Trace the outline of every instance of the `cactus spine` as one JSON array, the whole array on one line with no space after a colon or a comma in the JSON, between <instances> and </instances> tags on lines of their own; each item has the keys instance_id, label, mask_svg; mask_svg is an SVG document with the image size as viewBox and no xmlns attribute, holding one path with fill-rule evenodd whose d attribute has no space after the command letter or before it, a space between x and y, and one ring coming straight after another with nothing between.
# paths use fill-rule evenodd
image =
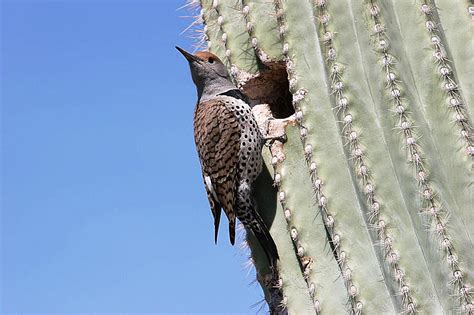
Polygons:
<instances>
[{"instance_id":1,"label":"cactus spine","mask_svg":"<svg viewBox=\"0 0 474 315\"><path fill-rule=\"evenodd\" d=\"M288 141L284 144L278 143L264 153L267 169L257 183L256 197L264 217L269 223L281 257L278 279L269 280L264 257L249 238L259 280L264 290L272 312L296 314L383 313L474 313L471 287L474 275L473 155L472 116L474 100L474 57L474 6L463 0L378 1L374 0L268 0L193 0L201 7L200 15L208 48L225 62L236 82L259 105L253 108L262 125L286 130Z\"/></svg>"}]
</instances>

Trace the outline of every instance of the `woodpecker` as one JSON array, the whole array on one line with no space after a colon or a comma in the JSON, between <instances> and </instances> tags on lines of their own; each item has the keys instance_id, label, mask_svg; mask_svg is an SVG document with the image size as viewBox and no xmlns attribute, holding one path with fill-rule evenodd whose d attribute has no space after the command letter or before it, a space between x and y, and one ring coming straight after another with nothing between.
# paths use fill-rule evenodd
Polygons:
<instances>
[{"instance_id":1,"label":"woodpecker","mask_svg":"<svg viewBox=\"0 0 474 315\"><path fill-rule=\"evenodd\" d=\"M235 242L235 221L237 217L248 232L253 233L264 250L271 267L275 267L279 257L276 246L265 223L256 209L256 203L252 197L252 184L262 170L262 158L261 153L265 140L260 131L253 115L247 98L232 82L225 66L219 58L210 52L202 51L193 55L180 48L176 47L188 61L193 79L197 89L198 99L194 114L194 137L201 165L204 183L214 220L214 236L216 244L222 208L228 219L230 242L233 246Z\"/></svg>"}]
</instances>

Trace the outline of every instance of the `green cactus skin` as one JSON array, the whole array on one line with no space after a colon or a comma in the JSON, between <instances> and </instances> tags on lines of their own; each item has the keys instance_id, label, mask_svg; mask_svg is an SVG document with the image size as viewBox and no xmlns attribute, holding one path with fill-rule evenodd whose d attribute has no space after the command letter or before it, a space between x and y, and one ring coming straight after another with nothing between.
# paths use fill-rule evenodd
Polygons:
<instances>
[{"instance_id":1,"label":"green cactus skin","mask_svg":"<svg viewBox=\"0 0 474 315\"><path fill-rule=\"evenodd\" d=\"M396 178L390 170L394 167L388 154L386 145L379 141L384 137L377 123L377 118L373 110L374 102L366 84L357 78L364 77L364 70L359 60L359 53L345 49L341 43L347 42L356 37L352 23L347 23L347 17L336 12L352 12L346 1L337 1L328 6L323 3L314 7L321 49L325 56L326 74L329 82L335 116L340 123L340 132L347 146L346 153L347 159L352 162L352 181L358 185L359 194L363 194L362 202L364 206L366 224L368 228L372 227L372 242L379 251L378 257L380 265L384 267L384 276L392 296L396 296L396 307L398 312L406 313L416 309L416 305L426 305L425 310L431 312L439 311L441 306L423 297L436 294L430 282L418 282L420 278L430 278L424 264L411 264L410 260L424 262L423 253L419 248L412 246L412 242L417 238L413 230L404 200L392 192L398 185ZM391 194L391 199L384 198ZM405 237L400 236L402 230ZM392 229L395 225L399 229ZM337 34L332 30L338 30ZM422 296L419 292L424 292Z\"/></svg>"},{"instance_id":2,"label":"green cactus skin","mask_svg":"<svg viewBox=\"0 0 474 315\"><path fill-rule=\"evenodd\" d=\"M242 11L245 19L247 30L251 39L252 46L255 48L259 57L263 62L274 61L279 59L281 55L282 44L277 31L277 20L271 17L275 15L274 7L263 1L253 1L243 0L243 6Z\"/></svg>"},{"instance_id":3,"label":"green cactus skin","mask_svg":"<svg viewBox=\"0 0 474 315\"><path fill-rule=\"evenodd\" d=\"M303 147L299 139L300 135L299 128L289 125L287 129L288 144L284 146L283 152L285 159L274 164L275 178L275 183L278 188L278 198L284 210L284 214L288 223L287 228L291 238L305 278L314 309L312 310L317 313L339 314L344 312L347 299L343 278L339 277L339 269L331 254L332 250L327 242L324 225L312 199L307 197L312 195L311 180L308 176L306 164L301 158ZM302 309L293 305L288 304L289 313L302 313ZM287 283L283 282L283 292L287 291L285 287ZM293 281L289 279L288 285L291 286ZM295 185L301 189L294 189Z\"/></svg>"},{"instance_id":4,"label":"green cactus skin","mask_svg":"<svg viewBox=\"0 0 474 315\"><path fill-rule=\"evenodd\" d=\"M319 82L325 82L324 68L320 60L323 60L317 41L304 41L308 37L317 39L316 29L312 19L312 7L307 3L285 1L277 4L277 19L282 30L283 51L289 77L290 89L292 93L304 149L304 154L319 207L334 249L336 260L339 264L346 287L351 312L359 313L366 304L367 312L379 310L386 312L394 311L390 301L390 294L381 280L382 276L373 248L368 239L368 232L363 221L361 208L348 171L342 143L336 121L326 117L333 117L333 110L330 104L327 87ZM365 265L353 266L353 260L365 260ZM337 183L330 180L335 176L342 179ZM317 58L305 59L306 54ZM358 235L358 240L349 236L351 235ZM346 215L348 211L353 212L352 216ZM368 285L360 285L361 280ZM337 198L329 198L331 194ZM345 169L339 166L346 165Z\"/></svg>"},{"instance_id":5,"label":"green cactus skin","mask_svg":"<svg viewBox=\"0 0 474 315\"><path fill-rule=\"evenodd\" d=\"M385 103L391 103L398 116L393 126L403 131L399 135L412 170L412 177L418 185L419 202L418 211L421 215L421 219L412 212L412 221L415 226L420 245L426 255L429 268L439 271L431 272L432 278L438 277L439 281L433 281L444 308L446 312L455 309L457 303L452 296L461 301L461 306L471 304L471 298L464 288L470 281L471 275L462 269L472 265L467 259L472 259L472 241L469 237L469 226L464 224L463 216L468 213L472 203L469 184L471 176L465 156L459 148L459 137L453 133L452 117L446 109L436 108L436 104L446 106L446 96L438 76L430 75L440 71L444 65L424 45L408 47L406 43L408 36L416 35L418 30L425 36L425 21L423 20L408 31L404 31L402 27L420 19L422 14L433 14L433 8L423 3L416 4L410 3L377 3L370 1L368 6L373 8L369 18L374 24L387 25L386 30L375 35L372 42L380 61L383 75L387 78L394 72L395 78L388 81L385 88L389 96ZM417 73L418 66L431 66L431 71L426 68ZM422 99L429 95L438 99ZM386 47L379 47L384 40ZM470 125L466 118L465 125ZM416 56L414 61L410 55ZM428 228L431 233L425 233Z\"/></svg>"},{"instance_id":6,"label":"green cactus skin","mask_svg":"<svg viewBox=\"0 0 474 315\"><path fill-rule=\"evenodd\" d=\"M466 107L469 111L472 119L474 107L474 95L472 92L474 88L474 83L472 79L472 70L474 67L474 60L471 53L474 49L474 26L473 13L469 14L469 8L474 11L474 3L472 0L468 1L464 0L437 0L436 2L430 1L426 1L427 4L438 9L433 11L433 15L426 15L424 16L427 21L432 19L435 24L442 28L434 29L441 34L444 47L449 47L450 56L451 60L455 60L455 72L460 89L463 93Z\"/></svg>"},{"instance_id":7,"label":"green cactus skin","mask_svg":"<svg viewBox=\"0 0 474 315\"><path fill-rule=\"evenodd\" d=\"M225 62L239 87L247 90L263 74L285 67L295 113L291 123L286 125L287 143L264 150L265 171L256 183L255 196L280 252L277 278L272 280L261 249L252 237L248 238L258 277L273 314L405 313L474 313L471 288L474 275L474 210L472 111L474 105L474 57L474 23L466 0L339 0L226 0L200 0L201 16L208 48Z\"/></svg>"},{"instance_id":8,"label":"green cactus skin","mask_svg":"<svg viewBox=\"0 0 474 315\"><path fill-rule=\"evenodd\" d=\"M265 171L263 176L259 177L256 183L256 198L261 208L268 209L276 209L273 219L269 218L267 210L264 214L266 222L272 222L271 229L272 234L280 252L286 253L280 257L279 275L278 286L284 293L288 288L292 294L288 297L284 295L281 302L284 309L292 313L297 311L306 314L315 314L313 304L303 275L300 269L300 264L297 256L289 233L281 233L281 231L287 231L287 222L284 215L285 209L279 201L277 192L273 184L274 171L271 163L272 157L268 150L265 150L264 155L265 164L271 169ZM255 268L267 268L265 263L263 267L259 265L259 260L254 254L254 259L257 263ZM266 292L266 296L269 296L268 287L264 284L263 286ZM259 250L256 254L264 256L264 253ZM265 181L267 185L258 185ZM271 304L270 309L277 308ZM265 282L259 277L260 283ZM265 275L269 275L267 269Z\"/></svg>"}]
</instances>

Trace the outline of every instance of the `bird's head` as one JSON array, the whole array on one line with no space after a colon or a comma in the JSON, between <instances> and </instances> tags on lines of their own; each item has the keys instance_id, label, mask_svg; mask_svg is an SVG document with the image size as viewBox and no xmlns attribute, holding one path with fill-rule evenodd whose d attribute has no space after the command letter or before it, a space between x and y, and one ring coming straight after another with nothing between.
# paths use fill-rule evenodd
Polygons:
<instances>
[{"instance_id":1,"label":"bird's head","mask_svg":"<svg viewBox=\"0 0 474 315\"><path fill-rule=\"evenodd\" d=\"M230 79L226 68L222 61L218 57L211 53L206 51L201 51L194 54L189 53L180 47L175 48L182 53L187 60L189 64L193 80L198 90L199 99L208 98L236 88Z\"/></svg>"}]
</instances>

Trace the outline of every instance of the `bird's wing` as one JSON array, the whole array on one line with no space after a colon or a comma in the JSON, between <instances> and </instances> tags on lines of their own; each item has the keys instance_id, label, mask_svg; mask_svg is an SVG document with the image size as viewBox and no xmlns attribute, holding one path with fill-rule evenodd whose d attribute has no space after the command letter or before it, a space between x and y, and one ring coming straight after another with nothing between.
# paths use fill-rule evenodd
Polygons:
<instances>
[{"instance_id":1,"label":"bird's wing","mask_svg":"<svg viewBox=\"0 0 474 315\"><path fill-rule=\"evenodd\" d=\"M229 221L229 231L230 241L233 245L235 241L235 217L234 206L236 203L238 183L238 170L241 130L237 118L234 113L227 108L224 101L220 100L211 100L201 103L197 106L194 118L194 133L196 145L202 168L205 185L214 219L216 242L218 230L221 210L222 207Z\"/></svg>"}]
</instances>

